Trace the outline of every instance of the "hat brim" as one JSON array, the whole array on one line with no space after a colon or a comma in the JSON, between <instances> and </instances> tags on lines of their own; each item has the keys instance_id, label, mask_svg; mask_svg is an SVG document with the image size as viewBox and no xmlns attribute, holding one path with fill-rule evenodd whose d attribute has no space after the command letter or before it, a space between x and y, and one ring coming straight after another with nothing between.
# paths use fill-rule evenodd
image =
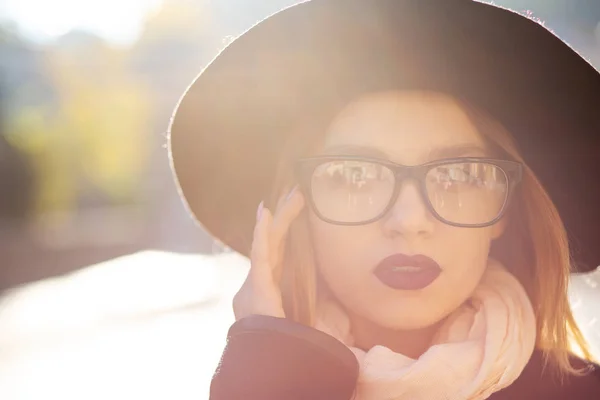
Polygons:
<instances>
[{"instance_id":1,"label":"hat brim","mask_svg":"<svg viewBox=\"0 0 600 400\"><path fill-rule=\"evenodd\" d=\"M416 88L448 92L464 98L493 115L514 135L523 157L544 185L558 209L568 231L578 272L590 271L600 264L600 163L600 74L586 60L538 22L506 9L470 0L369 0L313 0L290 7L260 22L227 46L194 81L181 99L171 122L169 143L172 166L186 204L195 218L208 232L235 251L248 256L251 244L256 207L267 195L274 179L278 158L295 125L314 114L330 111L364 93L380 90Z\"/></svg>"}]
</instances>

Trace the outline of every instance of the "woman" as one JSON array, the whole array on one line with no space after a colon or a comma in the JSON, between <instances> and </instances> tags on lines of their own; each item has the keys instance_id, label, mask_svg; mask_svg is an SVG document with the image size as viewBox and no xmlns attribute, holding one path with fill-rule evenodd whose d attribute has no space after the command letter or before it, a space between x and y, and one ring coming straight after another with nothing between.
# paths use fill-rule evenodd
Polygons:
<instances>
[{"instance_id":1,"label":"woman","mask_svg":"<svg viewBox=\"0 0 600 400\"><path fill-rule=\"evenodd\" d=\"M589 270L600 263L598 246L600 194L596 185L598 173L600 77L597 71L539 23L495 6L464 0L314 0L291 7L261 22L228 46L197 79L184 96L172 121L170 144L174 169L185 200L198 222L228 246L250 257L251 269L233 304L237 322L229 330L228 344L212 382L211 399L531 399L600 399L600 378L570 310L567 295L568 273ZM574 357L573 346L584 356Z\"/></svg>"}]
</instances>

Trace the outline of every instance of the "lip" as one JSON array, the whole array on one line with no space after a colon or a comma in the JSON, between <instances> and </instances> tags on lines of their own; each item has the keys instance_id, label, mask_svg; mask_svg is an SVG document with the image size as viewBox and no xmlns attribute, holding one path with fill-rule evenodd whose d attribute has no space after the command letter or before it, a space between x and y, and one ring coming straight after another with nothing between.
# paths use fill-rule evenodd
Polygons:
<instances>
[{"instance_id":1,"label":"lip","mask_svg":"<svg viewBox=\"0 0 600 400\"><path fill-rule=\"evenodd\" d=\"M376 266L373 272L380 281L387 286L397 290L417 290L425 288L435 281L441 272L441 268L438 263L429 257L422 255L409 255L398 253L385 258ZM400 271L396 269L400 267L415 267L419 270L411 271Z\"/></svg>"}]
</instances>

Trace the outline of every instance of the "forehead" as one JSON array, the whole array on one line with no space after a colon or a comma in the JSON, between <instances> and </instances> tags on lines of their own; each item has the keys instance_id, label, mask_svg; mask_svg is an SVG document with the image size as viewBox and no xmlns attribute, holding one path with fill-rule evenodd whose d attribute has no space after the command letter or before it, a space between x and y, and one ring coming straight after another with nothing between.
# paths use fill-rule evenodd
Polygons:
<instances>
[{"instance_id":1,"label":"forehead","mask_svg":"<svg viewBox=\"0 0 600 400\"><path fill-rule=\"evenodd\" d=\"M344 153L343 148L361 148L384 154L391 160L405 164L417 164L435 159L434 154L441 154L446 148L485 148L483 139L458 102L451 97L439 93L410 91L412 92L386 92L371 94L352 102L336 116L329 127L324 145L325 151ZM476 156L484 154L460 154Z\"/></svg>"}]
</instances>

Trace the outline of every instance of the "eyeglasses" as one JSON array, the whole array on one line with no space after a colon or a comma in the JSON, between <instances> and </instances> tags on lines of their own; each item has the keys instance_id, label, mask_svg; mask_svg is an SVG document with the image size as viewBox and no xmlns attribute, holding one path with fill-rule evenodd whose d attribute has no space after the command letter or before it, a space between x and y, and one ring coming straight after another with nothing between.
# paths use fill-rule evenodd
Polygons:
<instances>
[{"instance_id":1,"label":"eyeglasses","mask_svg":"<svg viewBox=\"0 0 600 400\"><path fill-rule=\"evenodd\" d=\"M445 224L461 227L483 227L491 225L500 220L508 206L512 193L522 177L522 163L513 161L483 158L460 158L446 159L415 166L406 166L383 160L354 156L318 156L300 159L297 164L297 172L300 184L310 206L319 218L330 223L340 225L359 225L371 223L383 217L393 207L400 193L403 182L410 180L417 182L424 203L433 216Z\"/></svg>"}]
</instances>

